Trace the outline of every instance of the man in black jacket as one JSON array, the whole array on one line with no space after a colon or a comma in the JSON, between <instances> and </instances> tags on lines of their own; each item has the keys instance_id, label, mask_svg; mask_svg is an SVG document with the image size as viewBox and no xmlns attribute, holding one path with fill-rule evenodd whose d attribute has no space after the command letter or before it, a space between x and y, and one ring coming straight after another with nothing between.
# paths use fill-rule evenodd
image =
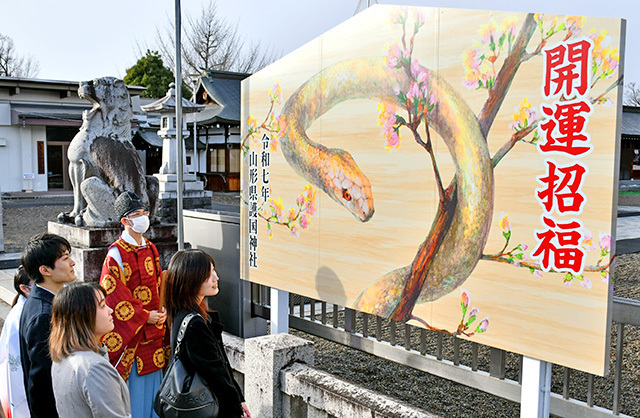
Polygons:
<instances>
[{"instance_id":1,"label":"man in black jacket","mask_svg":"<svg viewBox=\"0 0 640 418\"><path fill-rule=\"evenodd\" d=\"M43 417L58 417L52 386L51 371L52 363L49 354L48 342L50 331L52 301L56 293L67 283L75 280L74 262L70 256L71 246L67 240L57 235L45 233L31 238L22 254L22 264L25 270L33 280L35 284L24 306L20 321L20 352L27 400L32 418Z\"/></svg>"}]
</instances>

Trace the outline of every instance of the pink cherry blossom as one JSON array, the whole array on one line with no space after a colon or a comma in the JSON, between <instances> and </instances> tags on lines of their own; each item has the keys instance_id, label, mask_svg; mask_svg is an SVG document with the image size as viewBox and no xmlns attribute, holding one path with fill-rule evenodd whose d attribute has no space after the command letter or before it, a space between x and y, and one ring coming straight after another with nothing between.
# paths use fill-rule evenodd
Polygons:
<instances>
[{"instance_id":1,"label":"pink cherry blossom","mask_svg":"<svg viewBox=\"0 0 640 418\"><path fill-rule=\"evenodd\" d=\"M472 308L470 312L469 311L469 315L466 325L467 323L467 326L473 323L477 317L479 311L476 307Z\"/></svg>"},{"instance_id":2,"label":"pink cherry blossom","mask_svg":"<svg viewBox=\"0 0 640 418\"><path fill-rule=\"evenodd\" d=\"M592 283L589 278L585 277L581 277L579 280L580 284L584 287L588 289L591 289L592 287Z\"/></svg>"},{"instance_id":3,"label":"pink cherry blossom","mask_svg":"<svg viewBox=\"0 0 640 418\"><path fill-rule=\"evenodd\" d=\"M604 251L608 251L610 250L611 240L611 236L608 234L604 233L600 233L600 239L599 244L600 248Z\"/></svg>"},{"instance_id":4,"label":"pink cherry blossom","mask_svg":"<svg viewBox=\"0 0 640 418\"><path fill-rule=\"evenodd\" d=\"M414 78L417 78L418 74L420 73L421 67L418 60L416 59L415 58L412 62L411 67L411 73Z\"/></svg>"},{"instance_id":5,"label":"pink cherry blossom","mask_svg":"<svg viewBox=\"0 0 640 418\"><path fill-rule=\"evenodd\" d=\"M420 97L420 89L418 83L414 82L413 82L407 94L408 99L409 98L416 99Z\"/></svg>"},{"instance_id":6,"label":"pink cherry blossom","mask_svg":"<svg viewBox=\"0 0 640 418\"><path fill-rule=\"evenodd\" d=\"M396 42L388 46L386 57L386 61L389 68L397 68L399 61L402 57L402 51Z\"/></svg>"},{"instance_id":7,"label":"pink cherry blossom","mask_svg":"<svg viewBox=\"0 0 640 418\"><path fill-rule=\"evenodd\" d=\"M399 131L394 130L387 135L385 136L386 142L385 147L387 151L389 151L394 150L398 148L400 144L400 136L398 132Z\"/></svg>"},{"instance_id":8,"label":"pink cherry blossom","mask_svg":"<svg viewBox=\"0 0 640 418\"><path fill-rule=\"evenodd\" d=\"M482 320L478 326L477 325L476 332L478 333L482 333L487 331L489 324L489 317L487 317L483 319Z\"/></svg>"},{"instance_id":9,"label":"pink cherry blossom","mask_svg":"<svg viewBox=\"0 0 640 418\"><path fill-rule=\"evenodd\" d=\"M469 294L465 289L461 290L460 300L462 308L465 309L468 307L470 300Z\"/></svg>"},{"instance_id":10,"label":"pink cherry blossom","mask_svg":"<svg viewBox=\"0 0 640 418\"><path fill-rule=\"evenodd\" d=\"M581 245L587 250L594 250L597 248L593 243L593 237L591 233L587 228L583 228L582 231L582 237L583 237Z\"/></svg>"},{"instance_id":11,"label":"pink cherry blossom","mask_svg":"<svg viewBox=\"0 0 640 418\"><path fill-rule=\"evenodd\" d=\"M309 218L307 214L303 214L300 218L300 225L301 225L303 229L308 229L311 224L309 220Z\"/></svg>"}]
</instances>

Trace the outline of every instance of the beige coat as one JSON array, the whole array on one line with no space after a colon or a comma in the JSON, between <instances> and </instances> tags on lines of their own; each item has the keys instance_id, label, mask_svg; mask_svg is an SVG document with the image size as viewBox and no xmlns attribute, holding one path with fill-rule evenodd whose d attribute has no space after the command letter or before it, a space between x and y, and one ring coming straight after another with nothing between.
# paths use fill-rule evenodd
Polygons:
<instances>
[{"instance_id":1,"label":"beige coat","mask_svg":"<svg viewBox=\"0 0 640 418\"><path fill-rule=\"evenodd\" d=\"M59 362L53 362L52 369L52 379L57 411L60 417L88 418L97 417L131 417L131 412L129 392L125 383L116 370L108 361L106 349L99 353L88 351L78 351Z\"/></svg>"}]
</instances>

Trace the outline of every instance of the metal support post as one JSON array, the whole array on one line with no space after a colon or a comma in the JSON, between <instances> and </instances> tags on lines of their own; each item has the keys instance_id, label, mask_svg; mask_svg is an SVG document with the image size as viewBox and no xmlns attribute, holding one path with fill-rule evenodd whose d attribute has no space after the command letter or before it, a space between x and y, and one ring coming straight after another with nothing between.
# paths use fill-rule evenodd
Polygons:
<instances>
[{"instance_id":1,"label":"metal support post","mask_svg":"<svg viewBox=\"0 0 640 418\"><path fill-rule=\"evenodd\" d=\"M551 376L551 363L544 361L524 356L522 366L521 409L520 418L549 418Z\"/></svg>"},{"instance_id":2,"label":"metal support post","mask_svg":"<svg viewBox=\"0 0 640 418\"><path fill-rule=\"evenodd\" d=\"M182 217L183 213L183 145L182 132L182 93L181 88L182 84L181 63L181 9L180 0L175 0L175 70L176 114L176 127L177 175L177 230L178 250L184 250L184 222Z\"/></svg>"},{"instance_id":3,"label":"metal support post","mask_svg":"<svg viewBox=\"0 0 640 418\"><path fill-rule=\"evenodd\" d=\"M270 328L270 334L288 333L289 323L289 292L284 291L277 289L271 287L271 297L270 320L271 321Z\"/></svg>"}]
</instances>

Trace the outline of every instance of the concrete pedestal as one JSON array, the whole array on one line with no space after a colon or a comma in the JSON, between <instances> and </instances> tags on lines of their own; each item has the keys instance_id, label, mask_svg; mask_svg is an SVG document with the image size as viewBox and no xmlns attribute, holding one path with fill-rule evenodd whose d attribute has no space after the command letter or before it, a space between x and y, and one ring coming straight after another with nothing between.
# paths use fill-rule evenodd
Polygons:
<instances>
[{"instance_id":1,"label":"concrete pedestal","mask_svg":"<svg viewBox=\"0 0 640 418\"><path fill-rule=\"evenodd\" d=\"M185 240L191 242L194 248L203 250L214 258L219 282L220 293L208 300L210 308L219 312L221 323L225 326L225 331L243 338L248 338L267 334L267 321L261 318L253 316L251 310L251 283L240 279L240 254L239 250L240 228L240 212L231 212L216 210L184 210L183 215Z\"/></svg>"},{"instance_id":2,"label":"concrete pedestal","mask_svg":"<svg viewBox=\"0 0 640 418\"><path fill-rule=\"evenodd\" d=\"M3 210L2 199L0 199L0 252L4 252L4 244L3 225Z\"/></svg>"},{"instance_id":3,"label":"concrete pedestal","mask_svg":"<svg viewBox=\"0 0 640 418\"><path fill-rule=\"evenodd\" d=\"M156 214L163 222L173 223L177 222L177 174L153 174L159 181L159 193ZM204 183L198 180L195 174L184 173L183 178L183 209L195 209L208 208L211 204L212 192L208 190L204 190Z\"/></svg>"},{"instance_id":4,"label":"concrete pedestal","mask_svg":"<svg viewBox=\"0 0 640 418\"><path fill-rule=\"evenodd\" d=\"M74 225L49 221L48 226L48 232L59 235L67 239L72 246L71 257L76 263L76 276L79 281L99 281L102 266L109 246L118 239L122 231L120 227L104 228L78 227ZM178 250L177 239L177 228L175 224L159 224L151 226L144 236L155 244L158 249L161 267L165 270L171 257ZM185 244L185 248L189 248L189 244Z\"/></svg>"},{"instance_id":5,"label":"concrete pedestal","mask_svg":"<svg viewBox=\"0 0 640 418\"><path fill-rule=\"evenodd\" d=\"M312 342L300 338L289 334L278 334L252 338L245 340L245 396L246 402L253 416L265 418L274 418L284 416L282 412L283 398L281 387L280 371L295 362L303 363L313 367L313 360L314 351Z\"/></svg>"}]
</instances>

